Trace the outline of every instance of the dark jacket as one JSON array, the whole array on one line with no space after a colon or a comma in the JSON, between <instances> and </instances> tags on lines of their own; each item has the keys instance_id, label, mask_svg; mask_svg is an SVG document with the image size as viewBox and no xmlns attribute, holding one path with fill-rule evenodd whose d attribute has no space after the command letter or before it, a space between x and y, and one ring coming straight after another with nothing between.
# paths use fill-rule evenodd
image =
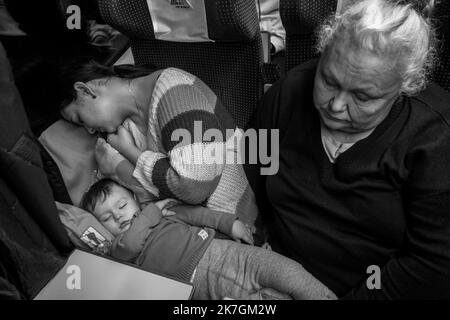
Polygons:
<instances>
[{"instance_id":1,"label":"dark jacket","mask_svg":"<svg viewBox=\"0 0 450 320\"><path fill-rule=\"evenodd\" d=\"M65 257L73 248L58 217L54 201L54 194L49 181L57 182L59 172L53 162L43 150L31 132L27 120L20 97L15 86L5 51L0 43L0 298L33 298L40 290L65 263ZM67 193L63 193L65 189L59 174L59 185L55 183L53 190L59 190L60 200L67 202ZM46 170L54 172L48 175Z\"/></svg>"},{"instance_id":2,"label":"dark jacket","mask_svg":"<svg viewBox=\"0 0 450 320\"><path fill-rule=\"evenodd\" d=\"M230 235L236 216L232 214L220 212L198 206L183 205L172 209L178 214L163 218L160 210L153 204L149 204L134 220L128 230L115 238L112 245L111 254L114 258L134 263L149 271L153 271L185 281L189 281L195 268L213 239L216 229L225 234Z\"/></svg>"}]
</instances>

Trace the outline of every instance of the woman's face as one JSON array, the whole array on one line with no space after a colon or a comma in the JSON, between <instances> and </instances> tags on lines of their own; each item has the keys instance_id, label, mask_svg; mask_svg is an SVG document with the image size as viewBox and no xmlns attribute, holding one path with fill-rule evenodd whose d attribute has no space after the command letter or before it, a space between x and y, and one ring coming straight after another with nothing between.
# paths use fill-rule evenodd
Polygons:
<instances>
[{"instance_id":1,"label":"woman's face","mask_svg":"<svg viewBox=\"0 0 450 320\"><path fill-rule=\"evenodd\" d=\"M117 88L89 83L86 84L78 83L74 85L77 92L77 98L62 110L61 114L66 120L78 125L85 127L90 134L97 132L111 133L116 131L126 118L128 116L130 103L128 94L122 97L121 89Z\"/></svg>"},{"instance_id":2,"label":"woman's face","mask_svg":"<svg viewBox=\"0 0 450 320\"><path fill-rule=\"evenodd\" d=\"M365 132L374 128L385 119L397 97L398 97L401 84L401 80L396 72L395 67L389 59L377 57L369 52L360 50L351 50L343 42L332 45L324 52L320 60L316 74L313 97L315 106L319 112L324 124L332 131L337 131L347 134L352 134Z\"/></svg>"}]
</instances>

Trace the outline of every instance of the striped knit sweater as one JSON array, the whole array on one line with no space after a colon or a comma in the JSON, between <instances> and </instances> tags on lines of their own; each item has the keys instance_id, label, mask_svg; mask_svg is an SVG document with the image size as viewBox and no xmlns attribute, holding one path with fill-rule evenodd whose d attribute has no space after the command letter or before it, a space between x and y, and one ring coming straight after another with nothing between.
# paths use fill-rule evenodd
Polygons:
<instances>
[{"instance_id":1,"label":"striped knit sweater","mask_svg":"<svg viewBox=\"0 0 450 320\"><path fill-rule=\"evenodd\" d=\"M226 156L237 156L239 144L234 143L236 137L243 132L237 128L232 118L209 87L196 77L184 71L173 68L163 69L155 84L149 106L148 132L146 137L140 138L146 143L141 143L143 151L138 159L133 175L147 191L160 199L173 198L189 204L202 204L209 208L235 214L245 223L253 224L258 214L253 192L249 185L242 165L234 161L225 161ZM215 140L203 136L208 129L214 129L222 134L223 138Z\"/></svg>"}]
</instances>

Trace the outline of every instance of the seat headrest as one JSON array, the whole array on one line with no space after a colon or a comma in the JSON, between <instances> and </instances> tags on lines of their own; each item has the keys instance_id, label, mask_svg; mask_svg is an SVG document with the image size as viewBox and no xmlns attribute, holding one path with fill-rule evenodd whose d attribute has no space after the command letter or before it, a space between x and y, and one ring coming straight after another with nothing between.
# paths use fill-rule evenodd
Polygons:
<instances>
[{"instance_id":1,"label":"seat headrest","mask_svg":"<svg viewBox=\"0 0 450 320\"><path fill-rule=\"evenodd\" d=\"M132 1L126 0L99 0L100 13L106 22L132 39L156 39L180 42L220 41L229 42L248 42L255 38L259 33L258 19L255 1L251 0L136 0Z\"/></svg>"},{"instance_id":2,"label":"seat headrest","mask_svg":"<svg viewBox=\"0 0 450 320\"><path fill-rule=\"evenodd\" d=\"M291 35L295 35L308 34L315 31L317 27L323 23L326 18L336 11L339 0L323 0L319 1L303 0L280 0L280 14L282 21L287 33Z\"/></svg>"}]
</instances>

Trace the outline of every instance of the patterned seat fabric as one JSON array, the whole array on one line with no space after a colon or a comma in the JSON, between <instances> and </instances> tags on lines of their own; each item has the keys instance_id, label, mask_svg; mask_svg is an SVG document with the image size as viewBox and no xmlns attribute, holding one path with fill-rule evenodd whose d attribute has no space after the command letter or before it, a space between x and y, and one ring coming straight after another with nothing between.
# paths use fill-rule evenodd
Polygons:
<instances>
[{"instance_id":1,"label":"patterned seat fabric","mask_svg":"<svg viewBox=\"0 0 450 320\"><path fill-rule=\"evenodd\" d=\"M316 33L317 29L326 18L336 11L337 4L337 0L323 0L319 1L303 0L280 0L280 15L284 26L286 30L286 63L285 70L288 71L294 67L311 59L318 55L315 49L316 39Z\"/></svg>"},{"instance_id":2,"label":"patterned seat fabric","mask_svg":"<svg viewBox=\"0 0 450 320\"><path fill-rule=\"evenodd\" d=\"M433 75L433 81L435 82L448 91L450 91L450 1L439 1L436 6L435 17L434 21L435 23L439 41L439 48L438 52L439 56L439 65L435 69Z\"/></svg>"},{"instance_id":3,"label":"patterned seat fabric","mask_svg":"<svg viewBox=\"0 0 450 320\"><path fill-rule=\"evenodd\" d=\"M286 30L286 71L317 56L318 55L315 49L316 39L316 32L321 23L331 14L335 12L337 5L337 0L324 0L320 1L298 0L280 0L280 13L283 24ZM436 6L434 16L434 22L438 34L439 44L439 63L436 67L432 75L433 81L437 83L446 90L450 91L450 1L439 1Z\"/></svg>"},{"instance_id":4,"label":"patterned seat fabric","mask_svg":"<svg viewBox=\"0 0 450 320\"><path fill-rule=\"evenodd\" d=\"M131 47L136 64L151 63L160 68L175 67L185 70L197 76L210 86L230 112L239 126L245 128L256 107L262 92L262 49L256 7L253 1L243 0L205 0L205 5L209 36L214 42L198 42L194 43L163 41L155 39L151 17L146 0L99 0L100 11L104 20L118 30L122 32L131 39Z\"/></svg>"},{"instance_id":5,"label":"patterned seat fabric","mask_svg":"<svg viewBox=\"0 0 450 320\"><path fill-rule=\"evenodd\" d=\"M272 84L276 82L281 77L282 73L281 69L279 65L274 63L264 63L263 66L263 80L264 84Z\"/></svg>"}]
</instances>

